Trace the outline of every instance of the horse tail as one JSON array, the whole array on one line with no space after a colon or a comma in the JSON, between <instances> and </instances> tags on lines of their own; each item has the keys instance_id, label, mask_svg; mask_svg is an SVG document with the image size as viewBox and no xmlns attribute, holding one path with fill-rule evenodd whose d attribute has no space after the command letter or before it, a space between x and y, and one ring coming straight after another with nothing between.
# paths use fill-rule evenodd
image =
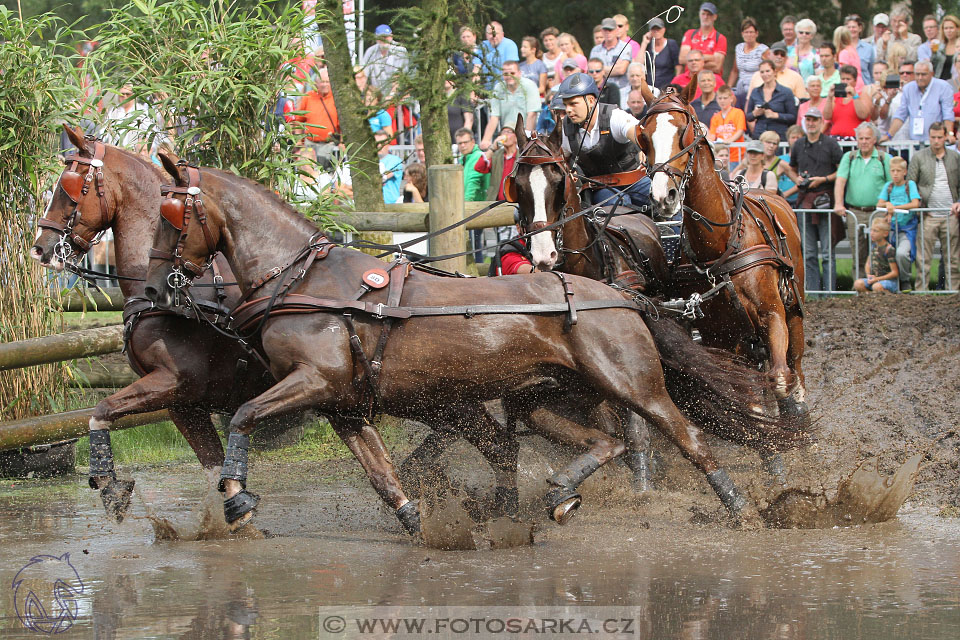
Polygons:
<instances>
[{"instance_id":1,"label":"horse tail","mask_svg":"<svg viewBox=\"0 0 960 640\"><path fill-rule=\"evenodd\" d=\"M681 325L672 319L644 317L659 352L668 393L681 411L700 428L721 438L765 452L779 451L794 448L810 441L809 422L803 418L772 415L765 409L765 397L771 397L775 385L763 372L748 366L727 351L705 347L695 342Z\"/></svg>"}]
</instances>

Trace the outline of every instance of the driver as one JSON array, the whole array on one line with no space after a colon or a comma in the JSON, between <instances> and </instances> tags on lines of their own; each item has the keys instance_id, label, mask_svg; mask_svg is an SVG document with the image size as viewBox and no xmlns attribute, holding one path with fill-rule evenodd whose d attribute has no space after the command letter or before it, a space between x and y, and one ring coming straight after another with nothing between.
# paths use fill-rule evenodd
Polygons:
<instances>
[{"instance_id":1,"label":"driver","mask_svg":"<svg viewBox=\"0 0 960 640\"><path fill-rule=\"evenodd\" d=\"M566 116L562 122L562 148L569 162L574 158L583 175L601 183L586 181L584 194L589 193L592 205L616 205L619 195L623 194L623 204L638 206L647 204L649 200L650 182L641 164L637 135L639 121L626 111L612 105L598 102L599 91L594 80L588 74L576 73L567 77L558 88L557 95L564 103Z\"/></svg>"}]
</instances>

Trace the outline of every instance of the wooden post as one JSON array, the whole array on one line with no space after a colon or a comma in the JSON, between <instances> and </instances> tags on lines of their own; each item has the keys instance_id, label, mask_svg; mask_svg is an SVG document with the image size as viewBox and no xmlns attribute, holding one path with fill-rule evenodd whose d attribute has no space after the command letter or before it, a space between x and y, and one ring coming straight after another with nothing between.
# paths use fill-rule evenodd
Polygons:
<instances>
[{"instance_id":1,"label":"wooden post","mask_svg":"<svg viewBox=\"0 0 960 640\"><path fill-rule=\"evenodd\" d=\"M95 409L87 408L63 413L26 418L14 421L0 423L0 451L35 445L57 442L66 439L85 436L89 433L89 421ZM165 410L146 413L129 415L121 418L111 425L111 430L122 429L169 420L169 413Z\"/></svg>"},{"instance_id":2,"label":"wooden post","mask_svg":"<svg viewBox=\"0 0 960 640\"><path fill-rule=\"evenodd\" d=\"M435 231L460 221L464 218L464 199L463 166L455 165L435 165L428 168L429 216L429 232ZM430 239L430 254L433 256L458 253L466 250L466 234L464 226L460 226L439 236ZM439 268L462 273L466 271L466 256L433 263Z\"/></svg>"},{"instance_id":3,"label":"wooden post","mask_svg":"<svg viewBox=\"0 0 960 640\"><path fill-rule=\"evenodd\" d=\"M117 352L121 351L123 344L123 328L120 324L111 326L84 330L0 344L0 370L14 369Z\"/></svg>"}]
</instances>

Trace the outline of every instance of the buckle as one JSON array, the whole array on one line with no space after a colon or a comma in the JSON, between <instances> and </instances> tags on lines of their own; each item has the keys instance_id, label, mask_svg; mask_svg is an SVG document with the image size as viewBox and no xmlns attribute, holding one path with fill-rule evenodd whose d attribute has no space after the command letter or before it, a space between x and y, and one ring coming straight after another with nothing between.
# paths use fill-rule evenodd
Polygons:
<instances>
[{"instance_id":1,"label":"buckle","mask_svg":"<svg viewBox=\"0 0 960 640\"><path fill-rule=\"evenodd\" d=\"M375 318L380 319L384 319L383 310L386 306L382 303L377 303L376 310L373 314Z\"/></svg>"},{"instance_id":2,"label":"buckle","mask_svg":"<svg viewBox=\"0 0 960 640\"><path fill-rule=\"evenodd\" d=\"M224 281L222 276L218 274L213 276L213 280L214 284L218 285L222 285Z\"/></svg>"}]
</instances>

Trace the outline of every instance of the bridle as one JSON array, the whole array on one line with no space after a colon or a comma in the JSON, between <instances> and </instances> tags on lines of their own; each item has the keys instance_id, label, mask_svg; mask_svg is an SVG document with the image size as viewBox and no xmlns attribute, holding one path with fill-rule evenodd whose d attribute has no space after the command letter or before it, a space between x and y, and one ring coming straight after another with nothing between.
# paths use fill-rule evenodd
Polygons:
<instances>
[{"instance_id":1,"label":"bridle","mask_svg":"<svg viewBox=\"0 0 960 640\"><path fill-rule=\"evenodd\" d=\"M40 229L50 229L60 233L60 239L54 249L54 255L66 264L75 253L73 246L78 247L81 256L98 244L108 225L109 212L105 196L105 180L103 170L103 158L107 147L101 142L90 137L86 139L94 141L94 152L91 158L83 158L76 152L71 152L62 159L66 167L62 173L58 182L60 188L73 205L73 210L67 218L66 225L44 217L37 222ZM91 238L85 238L75 230L76 223L82 218L81 205L84 198L90 191L93 186L99 203L100 220L98 225L88 225L92 228L101 227L100 231L94 232ZM85 165L87 169L85 175L79 172L80 165Z\"/></svg>"},{"instance_id":2,"label":"bridle","mask_svg":"<svg viewBox=\"0 0 960 640\"><path fill-rule=\"evenodd\" d=\"M555 245L558 251L562 253L562 224L564 219L579 211L580 207L579 191L576 184L576 177L561 153L554 153L545 142L537 133L533 132L527 142L519 152L512 171L504 180L503 190L506 201L513 203L519 203L516 188L516 174L520 165L556 165L563 175L564 183L564 205L561 209L558 222L553 224L543 221L533 222L529 228L521 221L519 225L524 234L538 233L548 227L556 227ZM538 150L547 155L530 155L534 150Z\"/></svg>"},{"instance_id":3,"label":"bridle","mask_svg":"<svg viewBox=\"0 0 960 640\"><path fill-rule=\"evenodd\" d=\"M695 130L691 141L665 161L648 166L647 173L652 178L656 172L662 171L667 174L679 194L679 202L684 201L687 184L692 177L694 164L699 148L699 143L705 138L705 134L700 126L695 114L690 112L682 103L678 102L679 98L675 93L669 92L652 104L643 120L644 124L652 117L659 114L675 112L684 114L687 119L680 137L681 143L690 135L691 129ZM685 168L681 171L669 163L685 154L689 154Z\"/></svg>"},{"instance_id":4,"label":"bridle","mask_svg":"<svg viewBox=\"0 0 960 640\"><path fill-rule=\"evenodd\" d=\"M200 174L199 169L181 160L176 166L186 168L187 178L187 186L161 185L160 196L168 196L161 202L160 211L162 219L180 232L175 248L172 253L151 247L150 258L173 262L173 268L167 279L167 283L177 294L190 284L192 280L202 275L209 266L217 252L217 244L210 232L203 206ZM183 250L189 234L190 223L195 213L205 239L207 255L207 260L202 266L183 258ZM173 197L175 193L185 196L183 200ZM183 271L190 273L189 278Z\"/></svg>"}]
</instances>

